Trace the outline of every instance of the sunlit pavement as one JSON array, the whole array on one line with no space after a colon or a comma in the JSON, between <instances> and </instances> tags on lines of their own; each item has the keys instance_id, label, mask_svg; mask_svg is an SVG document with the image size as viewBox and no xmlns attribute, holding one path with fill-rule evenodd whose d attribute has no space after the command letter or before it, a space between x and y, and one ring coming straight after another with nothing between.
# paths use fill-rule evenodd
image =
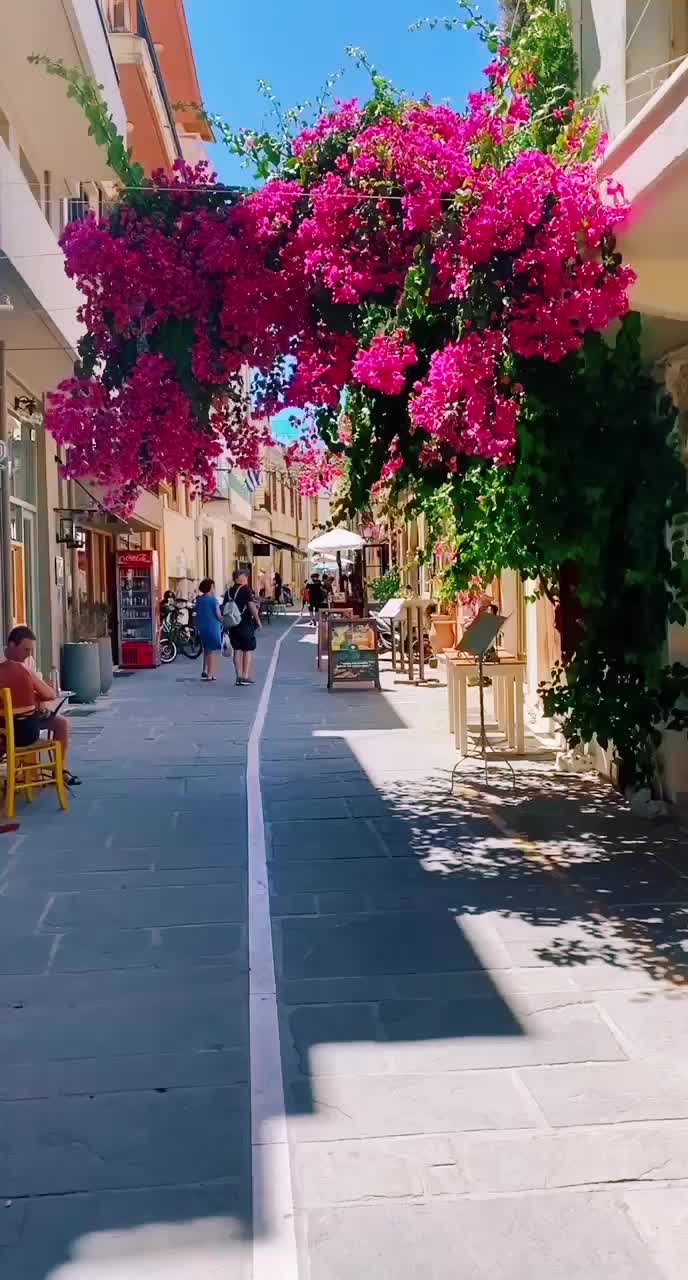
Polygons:
<instances>
[{"instance_id":1,"label":"sunlit pavement","mask_svg":"<svg viewBox=\"0 0 688 1280\"><path fill-rule=\"evenodd\" d=\"M409 688L385 674L383 695L358 689L326 691L308 627L297 625L284 639L263 733L261 762L289 1159L286 1169L301 1280L588 1280L603 1269L607 1280L684 1280L688 1241L688 1008L685 996L688 890L685 838L629 818L602 784L554 777L546 757L520 762L515 792L503 766L491 768L488 783L469 765L452 801L447 796L453 753L447 733L444 689ZM285 1119L252 1097L249 1087L248 895L258 891L246 845L245 753L270 652L287 625L282 621L261 634L258 687L235 689L224 662L219 685L204 687L190 662L117 680L111 705L78 719L75 766L86 781L64 817L45 795L21 820L19 838L2 846L0 1072L3 1124L0 1133L0 1277L15 1280L263 1280L266 1245L285 1234L273 1204L271 1137ZM271 1274L289 1275L288 1249Z\"/></svg>"}]
</instances>

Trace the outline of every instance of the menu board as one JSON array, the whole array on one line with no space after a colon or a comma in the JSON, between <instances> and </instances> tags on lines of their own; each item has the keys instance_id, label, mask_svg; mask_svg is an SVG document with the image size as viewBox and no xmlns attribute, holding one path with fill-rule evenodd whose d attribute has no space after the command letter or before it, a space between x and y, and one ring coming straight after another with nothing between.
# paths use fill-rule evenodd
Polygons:
<instances>
[{"instance_id":1,"label":"menu board","mask_svg":"<svg viewBox=\"0 0 688 1280\"><path fill-rule=\"evenodd\" d=\"M346 619L333 616L329 619L328 636L328 690L335 685L355 685L372 684L376 689L380 689L377 627L374 618Z\"/></svg>"},{"instance_id":2,"label":"menu board","mask_svg":"<svg viewBox=\"0 0 688 1280\"><path fill-rule=\"evenodd\" d=\"M353 608L340 608L330 609L322 608L317 615L317 669L321 670L322 659L328 657L328 633L330 620L333 616L340 617L353 618Z\"/></svg>"}]
</instances>

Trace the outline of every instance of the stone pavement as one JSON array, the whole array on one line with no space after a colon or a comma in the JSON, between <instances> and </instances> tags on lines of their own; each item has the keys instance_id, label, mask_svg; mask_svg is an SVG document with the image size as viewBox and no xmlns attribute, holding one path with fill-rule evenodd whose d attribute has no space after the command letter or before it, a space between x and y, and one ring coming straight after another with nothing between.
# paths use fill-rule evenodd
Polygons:
<instances>
[{"instance_id":1,"label":"stone pavement","mask_svg":"<svg viewBox=\"0 0 688 1280\"><path fill-rule=\"evenodd\" d=\"M179 660L167 668L119 677L107 705L74 711L74 769L84 778L67 814L59 814L53 796L45 792L30 809L19 807L20 837L0 844L0 1278L7 1280L195 1280L233 1280L251 1275L250 1111L249 1107L245 751L260 691L234 687L232 664L223 660L220 683L201 684L200 664ZM263 675L278 628L265 629L259 655L259 677Z\"/></svg>"},{"instance_id":2,"label":"stone pavement","mask_svg":"<svg viewBox=\"0 0 688 1280\"><path fill-rule=\"evenodd\" d=\"M455 760L446 728L446 689L415 689L386 675L384 697L360 690L327 692L315 673L307 635L297 632L287 640L271 702L271 727L263 748L263 793L271 845L271 886L285 1082L302 1275L317 1280L586 1280L603 1270L609 1280L684 1280L688 1253L688 1002L685 991L688 932L688 866L684 841L671 827L658 830L631 820L601 783L553 777L549 758L520 762L515 792L503 766L491 767L487 789L478 767L467 767L453 802L447 799L449 771Z\"/></svg>"},{"instance_id":3,"label":"stone pavement","mask_svg":"<svg viewBox=\"0 0 688 1280\"><path fill-rule=\"evenodd\" d=\"M446 732L445 689L414 689L385 675L385 693L324 689L308 627L299 625L283 641L261 751L281 1044L301 1280L587 1280L603 1267L608 1280L684 1280L688 1253L688 874L684 839L673 829L632 821L601 783L553 777L546 754L519 764L516 790L498 765L485 782L471 766L447 799L453 751ZM0 846L0 1280L249 1280L252 1274L253 1203L269 1199L269 1188L251 1185L248 1025L245 751L260 690L231 688L225 663L220 685L201 686L198 665L179 661L168 669L117 679L111 705L76 718L75 766L86 781L65 816L47 795L20 814L21 832ZM259 679L284 622L261 634Z\"/></svg>"}]
</instances>

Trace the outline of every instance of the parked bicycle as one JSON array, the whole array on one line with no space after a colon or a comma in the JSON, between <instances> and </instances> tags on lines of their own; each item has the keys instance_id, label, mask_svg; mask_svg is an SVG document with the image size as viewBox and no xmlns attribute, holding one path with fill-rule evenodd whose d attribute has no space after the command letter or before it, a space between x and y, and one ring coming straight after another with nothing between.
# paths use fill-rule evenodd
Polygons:
<instances>
[{"instance_id":1,"label":"parked bicycle","mask_svg":"<svg viewBox=\"0 0 688 1280\"><path fill-rule=\"evenodd\" d=\"M160 661L165 664L173 662L179 652L191 659L197 659L202 653L202 643L193 623L193 612L190 607L179 601L169 609L164 616L160 629L159 650Z\"/></svg>"}]
</instances>

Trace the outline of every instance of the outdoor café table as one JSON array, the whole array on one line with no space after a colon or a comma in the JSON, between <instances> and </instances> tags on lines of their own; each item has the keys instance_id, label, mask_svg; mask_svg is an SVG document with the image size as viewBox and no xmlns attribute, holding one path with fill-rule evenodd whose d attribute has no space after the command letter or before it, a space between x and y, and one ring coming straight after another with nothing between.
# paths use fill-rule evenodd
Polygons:
<instances>
[{"instance_id":1,"label":"outdoor caf\u00e9 table","mask_svg":"<svg viewBox=\"0 0 688 1280\"><path fill-rule=\"evenodd\" d=\"M499 661L484 663L484 671L492 683L495 716L499 727L505 735L508 747L522 755L525 749L524 704L525 658L519 658L500 650L498 654ZM478 661L454 650L447 650L445 654L447 662L447 674L449 729L454 735L456 748L462 757L468 754L468 700L467 693L469 679L477 677Z\"/></svg>"}]
</instances>

